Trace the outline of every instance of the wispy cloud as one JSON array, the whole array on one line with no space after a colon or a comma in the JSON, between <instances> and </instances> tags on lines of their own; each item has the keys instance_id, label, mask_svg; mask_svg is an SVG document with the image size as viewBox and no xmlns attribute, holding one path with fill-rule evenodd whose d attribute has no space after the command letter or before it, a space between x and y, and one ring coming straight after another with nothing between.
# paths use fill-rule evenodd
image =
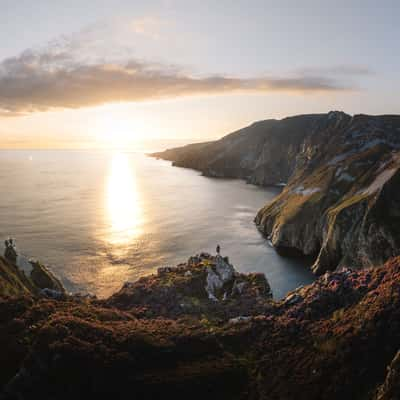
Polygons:
<instances>
[{"instance_id":1,"label":"wispy cloud","mask_svg":"<svg viewBox=\"0 0 400 400\"><path fill-rule=\"evenodd\" d=\"M324 71L306 70L284 76L249 77L245 78L222 75L206 76L195 76L182 72L177 68L144 62L136 59L130 59L114 61L77 59L69 46L62 46L58 44L39 52L29 50L16 57L3 60L0 64L0 116L12 116L61 108L80 108L114 102L138 102L157 99L163 99L197 95L209 95L246 92L251 93L269 93L276 92L309 93L354 90L355 86L348 83L346 79L339 79L338 74L364 75L367 71L359 67L350 67L342 66ZM153 20L138 21L133 29L154 34Z\"/></svg>"},{"instance_id":2,"label":"wispy cloud","mask_svg":"<svg viewBox=\"0 0 400 400\"><path fill-rule=\"evenodd\" d=\"M335 77L342 76L362 76L373 75L374 73L372 70L365 66L359 65L350 65L340 64L342 65L337 65L326 67L311 67L300 69L298 73L305 76L310 75L323 74L321 75L337 76Z\"/></svg>"}]
</instances>

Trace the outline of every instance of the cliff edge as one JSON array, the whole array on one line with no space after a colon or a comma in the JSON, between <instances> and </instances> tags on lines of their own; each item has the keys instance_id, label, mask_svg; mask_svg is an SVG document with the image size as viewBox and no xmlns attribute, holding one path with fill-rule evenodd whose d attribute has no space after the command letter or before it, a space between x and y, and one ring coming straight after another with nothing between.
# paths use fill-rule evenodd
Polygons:
<instances>
[{"instance_id":1,"label":"cliff edge","mask_svg":"<svg viewBox=\"0 0 400 400\"><path fill-rule=\"evenodd\" d=\"M255 219L256 225L263 234L268 237L279 252L288 255L310 255L316 257L312 269L317 274L343 266L362 267L378 266L391 257L400 255L400 199L399 195L400 131L400 116L385 115L381 116L356 115L352 116L342 112L335 111L325 114L300 115L279 120L267 120L256 123L214 142L193 145L154 154L158 157L173 160L174 165L198 169L206 176L245 178L248 182L263 185L279 185L283 187L282 193L260 210Z\"/></svg>"}]
</instances>

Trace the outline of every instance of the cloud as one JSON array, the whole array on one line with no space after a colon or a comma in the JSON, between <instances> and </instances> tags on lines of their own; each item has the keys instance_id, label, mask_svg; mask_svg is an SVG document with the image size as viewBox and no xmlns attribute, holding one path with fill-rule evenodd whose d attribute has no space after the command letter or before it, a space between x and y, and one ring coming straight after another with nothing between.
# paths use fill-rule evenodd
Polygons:
<instances>
[{"instance_id":1,"label":"cloud","mask_svg":"<svg viewBox=\"0 0 400 400\"><path fill-rule=\"evenodd\" d=\"M347 65L341 64L343 65L337 65L328 67L310 68L305 68L298 71L298 73L306 76L309 75L314 75L319 74L333 76L363 76L372 75L375 73L365 66L359 65Z\"/></svg>"},{"instance_id":2,"label":"cloud","mask_svg":"<svg viewBox=\"0 0 400 400\"><path fill-rule=\"evenodd\" d=\"M298 73L294 75L240 78L221 75L209 76L194 76L181 72L176 68L131 59L111 62L78 59L69 51L68 46L57 46L53 48L36 52L29 50L16 57L6 59L0 63L0 116L13 116L59 108L80 108L114 102L136 102L196 95L210 95L241 92L256 93L290 92L297 93L308 93L353 90L354 86L327 75L311 73ZM353 74L363 74L360 69Z\"/></svg>"}]
</instances>

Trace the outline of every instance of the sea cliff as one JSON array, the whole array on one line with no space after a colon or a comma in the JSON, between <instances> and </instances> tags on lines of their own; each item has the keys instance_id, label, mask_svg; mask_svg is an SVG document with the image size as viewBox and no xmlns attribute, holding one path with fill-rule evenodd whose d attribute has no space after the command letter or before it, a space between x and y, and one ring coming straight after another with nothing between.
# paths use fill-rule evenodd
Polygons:
<instances>
[{"instance_id":1,"label":"sea cliff","mask_svg":"<svg viewBox=\"0 0 400 400\"><path fill-rule=\"evenodd\" d=\"M284 190L272 202L265 205L254 218L257 226L281 254L314 256L315 261L311 268L318 274L344 266L361 267L377 266L392 257L400 254L400 199L399 195L400 131L400 116L385 115L381 116L356 115L351 116L342 112L335 111L325 114L300 115L279 120L268 120L259 122L226 136L218 141L191 145L152 155L173 161L173 165L198 169L206 176L243 178L252 183L262 185L282 185Z\"/></svg>"}]
</instances>

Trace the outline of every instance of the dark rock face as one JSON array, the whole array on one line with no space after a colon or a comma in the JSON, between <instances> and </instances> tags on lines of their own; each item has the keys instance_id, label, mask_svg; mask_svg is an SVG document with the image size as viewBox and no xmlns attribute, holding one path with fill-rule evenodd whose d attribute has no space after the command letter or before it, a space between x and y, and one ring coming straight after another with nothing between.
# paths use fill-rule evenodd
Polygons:
<instances>
[{"instance_id":1,"label":"dark rock face","mask_svg":"<svg viewBox=\"0 0 400 400\"><path fill-rule=\"evenodd\" d=\"M331 112L327 114L291 117L279 121L273 120L257 123L227 136L219 141L169 150L156 156L173 160L175 165L199 169L206 175L245 178L250 182L263 185L287 183L280 195L260 210L255 219L257 226L280 252L289 255L298 254L315 256L316 260L312 268L317 274L346 265L365 267L379 265L392 257L400 254L400 172L400 116L377 116L357 115L352 117L342 112Z\"/></svg>"},{"instance_id":2,"label":"dark rock face","mask_svg":"<svg viewBox=\"0 0 400 400\"><path fill-rule=\"evenodd\" d=\"M249 285L240 295L235 292L230 298L209 299L205 286L209 266L218 264L214 258L200 257L174 268L160 270L158 274L125 286L115 295L103 301L75 296L58 299L0 296L0 362L0 385L3 399L65 399L78 398L203 399L256 399L311 400L350 399L354 400L395 399L398 395L398 352L400 347L400 258L393 259L384 266L360 271L344 270L324 275L311 285L297 290L278 303L269 299L265 284L259 277L237 276ZM174 308L171 302L189 297L194 299L189 307ZM249 307L243 316L245 304ZM170 296L175 300L166 303Z\"/></svg>"}]
</instances>

